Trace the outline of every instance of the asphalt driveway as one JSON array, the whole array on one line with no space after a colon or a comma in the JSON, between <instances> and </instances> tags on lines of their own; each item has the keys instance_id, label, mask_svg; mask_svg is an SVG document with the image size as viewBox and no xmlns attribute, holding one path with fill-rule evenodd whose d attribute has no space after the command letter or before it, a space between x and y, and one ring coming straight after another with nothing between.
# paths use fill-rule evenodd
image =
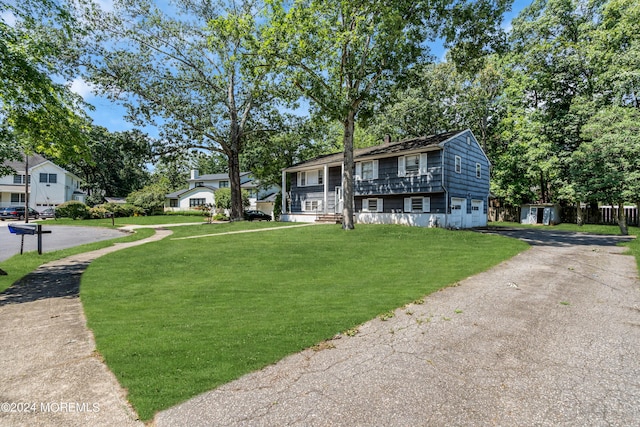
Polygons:
<instances>
[{"instance_id":1,"label":"asphalt driveway","mask_svg":"<svg viewBox=\"0 0 640 427\"><path fill-rule=\"evenodd\" d=\"M272 366L246 376L156 415L155 426L472 426L637 426L640 422L640 283L634 257L622 255L624 249L614 245L625 238L538 230L503 230L499 233L527 240L533 247L502 264L425 298L423 304L413 304L395 311L395 317L385 321L375 319L362 325L355 336L343 336L289 357Z\"/></svg>"},{"instance_id":2,"label":"asphalt driveway","mask_svg":"<svg viewBox=\"0 0 640 427\"><path fill-rule=\"evenodd\" d=\"M43 234L43 252L47 252L76 246L88 243L116 238L125 236L122 231L99 227L69 226L49 226L54 220L37 222L43 226L43 230L52 230L51 234ZM24 221L16 221L9 220L0 222L0 261L5 260L16 254L20 254L21 237L10 233L8 229L8 224L24 224ZM24 238L24 252L37 250L37 237L33 235L26 235Z\"/></svg>"},{"instance_id":3,"label":"asphalt driveway","mask_svg":"<svg viewBox=\"0 0 640 427\"><path fill-rule=\"evenodd\" d=\"M499 265L396 311L394 317L387 320L375 319L360 326L354 336L342 335L157 414L151 425L157 426L579 426L588 425L637 426L640 415L640 282L635 260L615 244L626 238L555 232L551 229L504 230L498 232L529 241L533 247ZM0 425L101 426L141 425L126 401L125 392L96 353L93 337L86 324L78 294L80 275L93 258L120 248L112 247L46 264L17 285L0 294L0 366ZM37 403L34 410L17 405L15 410L8 403ZM159 230L153 241L168 235L167 230ZM120 246L144 244L140 241Z\"/></svg>"}]
</instances>

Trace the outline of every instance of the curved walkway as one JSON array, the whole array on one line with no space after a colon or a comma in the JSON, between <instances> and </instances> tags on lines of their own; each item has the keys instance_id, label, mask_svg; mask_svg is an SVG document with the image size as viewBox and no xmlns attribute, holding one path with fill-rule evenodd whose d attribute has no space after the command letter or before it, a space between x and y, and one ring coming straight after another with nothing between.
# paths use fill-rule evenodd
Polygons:
<instances>
[{"instance_id":1,"label":"curved walkway","mask_svg":"<svg viewBox=\"0 0 640 427\"><path fill-rule=\"evenodd\" d=\"M425 298L423 304L415 304L396 310L394 318L384 321L377 318L361 326L355 336L338 338L307 350L157 414L155 426L472 426L575 426L598 425L637 426L640 415L640 283L634 257L621 255L625 248L613 246L625 238L566 233L506 230L508 234L531 242L532 248L493 268Z\"/></svg>"},{"instance_id":2,"label":"curved walkway","mask_svg":"<svg viewBox=\"0 0 640 427\"><path fill-rule=\"evenodd\" d=\"M210 425L293 426L520 425L636 425L640 415L640 287L634 258L620 254L625 250L614 245L623 238L561 233L503 230L505 234L528 240L533 247L502 264L425 298L423 303L400 308L390 320L375 319L361 326L355 336L337 338L157 414L154 423L157 427ZM171 232L160 229L154 237L75 256L43 266L0 295L0 426L142 426L126 400L125 393L95 352L95 344L86 322L78 296L80 274L93 259L113 251L166 237Z\"/></svg>"},{"instance_id":3,"label":"curved walkway","mask_svg":"<svg viewBox=\"0 0 640 427\"><path fill-rule=\"evenodd\" d=\"M125 392L95 351L95 343L92 333L87 328L79 293L80 277L91 261L103 255L122 249L162 239L171 234L167 229L157 229L155 234L149 238L127 243L118 243L106 248L73 256L45 264L0 294L0 426L143 426L127 402Z\"/></svg>"}]
</instances>

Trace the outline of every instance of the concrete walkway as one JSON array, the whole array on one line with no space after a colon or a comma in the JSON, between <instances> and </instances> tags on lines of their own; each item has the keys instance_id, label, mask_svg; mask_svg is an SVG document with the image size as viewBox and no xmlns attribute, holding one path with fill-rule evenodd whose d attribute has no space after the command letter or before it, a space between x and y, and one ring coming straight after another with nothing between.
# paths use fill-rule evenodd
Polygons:
<instances>
[{"instance_id":1,"label":"concrete walkway","mask_svg":"<svg viewBox=\"0 0 640 427\"><path fill-rule=\"evenodd\" d=\"M424 298L424 304L415 304L396 310L393 318L383 321L377 318L360 326L355 336L341 336L157 414L155 426L408 426L492 425L507 426L607 425L636 426L640 416L640 283L634 258L622 255L623 248L614 246L622 237L506 231L512 236L530 241L532 248L484 273L469 278L452 287ZM71 257L41 267L17 285L0 294L0 426L142 426L128 404L125 392L95 352L94 338L88 330L79 297L79 276L93 259L119 249L165 238L171 232L160 228L153 237Z\"/></svg>"},{"instance_id":2,"label":"concrete walkway","mask_svg":"<svg viewBox=\"0 0 640 427\"><path fill-rule=\"evenodd\" d=\"M79 293L80 277L91 261L103 255L122 249L162 239L171 234L169 230L157 229L155 235L139 241L115 244L106 248L73 256L46 264L27 276L18 284L12 286L0 295L0 426L142 426L127 401L125 392L96 352L93 334L87 328Z\"/></svg>"}]
</instances>

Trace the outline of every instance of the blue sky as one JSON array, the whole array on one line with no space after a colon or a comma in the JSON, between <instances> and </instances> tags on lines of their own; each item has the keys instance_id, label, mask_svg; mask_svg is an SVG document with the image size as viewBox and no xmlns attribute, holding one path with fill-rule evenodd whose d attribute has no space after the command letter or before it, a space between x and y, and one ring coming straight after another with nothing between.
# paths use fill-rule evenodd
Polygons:
<instances>
[{"instance_id":1,"label":"blue sky","mask_svg":"<svg viewBox=\"0 0 640 427\"><path fill-rule=\"evenodd\" d=\"M134 129L133 125L124 119L126 112L124 108L120 105L112 102L105 98L95 96L91 91L90 85L79 79L72 82L72 90L82 96L87 102L95 107L95 110L87 112L93 120L95 125L102 126L113 132ZM529 5L534 0L515 0L511 11L504 15L503 27L508 30L511 25L511 21L521 10ZM446 54L442 47L433 46L432 51L434 55L442 60ZM155 137L158 134L156 129L152 127L146 127L144 131ZM110 10L110 0L98 0L103 7Z\"/></svg>"}]
</instances>

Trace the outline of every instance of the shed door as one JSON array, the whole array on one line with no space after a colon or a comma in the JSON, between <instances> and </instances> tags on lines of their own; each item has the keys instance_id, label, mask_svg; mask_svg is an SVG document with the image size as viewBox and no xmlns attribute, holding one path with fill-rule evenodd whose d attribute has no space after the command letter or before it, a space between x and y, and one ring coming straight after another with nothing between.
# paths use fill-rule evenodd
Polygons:
<instances>
[{"instance_id":1,"label":"shed door","mask_svg":"<svg viewBox=\"0 0 640 427\"><path fill-rule=\"evenodd\" d=\"M484 216L483 211L483 200L471 200L472 218L472 227L477 227L484 226L485 222L483 219Z\"/></svg>"},{"instance_id":2,"label":"shed door","mask_svg":"<svg viewBox=\"0 0 640 427\"><path fill-rule=\"evenodd\" d=\"M466 199L460 198L451 198L451 212L450 217L449 226L455 228L463 228L463 217L466 213Z\"/></svg>"},{"instance_id":3,"label":"shed door","mask_svg":"<svg viewBox=\"0 0 640 427\"><path fill-rule=\"evenodd\" d=\"M543 213L543 222L542 220L543 225L548 225L550 224L551 214L551 208L547 207L545 207Z\"/></svg>"}]
</instances>

